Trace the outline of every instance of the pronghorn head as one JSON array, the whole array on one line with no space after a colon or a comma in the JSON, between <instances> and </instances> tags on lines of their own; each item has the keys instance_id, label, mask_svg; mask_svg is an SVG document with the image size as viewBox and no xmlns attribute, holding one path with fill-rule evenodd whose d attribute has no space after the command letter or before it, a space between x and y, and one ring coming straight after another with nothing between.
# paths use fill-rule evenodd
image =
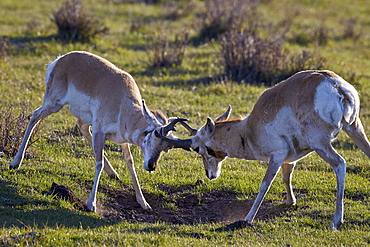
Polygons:
<instances>
[{"instance_id":1,"label":"pronghorn head","mask_svg":"<svg viewBox=\"0 0 370 247\"><path fill-rule=\"evenodd\" d=\"M191 148L195 151L202 157L205 170L207 177L211 180L216 179L220 176L221 172L222 163L228 155L221 148L217 139L217 133L215 136L215 122L211 118L207 118L207 122L195 135L192 139L192 143ZM216 119L216 121L225 121L229 118L231 111L231 105L226 112Z\"/></svg>"},{"instance_id":2,"label":"pronghorn head","mask_svg":"<svg viewBox=\"0 0 370 247\"><path fill-rule=\"evenodd\" d=\"M221 168L223 160L228 156L222 149L222 148L217 140L218 136L215 132L215 122L211 118L207 118L207 122L203 127L198 130L191 128L188 124L184 122L179 122L194 136L190 139L183 140L177 139L173 139L162 136L161 137L171 143L176 147L180 147L187 150L191 147L195 151L202 157L207 177L211 180L215 179L219 177L221 173ZM231 105L226 112L216 119L216 122L221 121L225 121L229 118L231 111Z\"/></svg>"},{"instance_id":3,"label":"pronghorn head","mask_svg":"<svg viewBox=\"0 0 370 247\"><path fill-rule=\"evenodd\" d=\"M174 127L178 122L187 121L187 119L181 118L167 118L162 112L158 111L152 111L148 109L143 99L143 113L148 125L145 136L141 144L141 148L143 153L144 159L144 169L151 172L155 170L158 164L158 160L162 154L172 148L178 148L178 147L167 141L162 138L161 136L171 139L177 138L172 135L172 131L176 131Z\"/></svg>"}]
</instances>

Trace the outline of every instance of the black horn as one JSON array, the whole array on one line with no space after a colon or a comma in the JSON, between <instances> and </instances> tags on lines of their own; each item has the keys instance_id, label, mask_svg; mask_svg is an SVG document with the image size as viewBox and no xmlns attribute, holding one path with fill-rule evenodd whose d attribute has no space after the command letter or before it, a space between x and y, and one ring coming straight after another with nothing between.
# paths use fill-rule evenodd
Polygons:
<instances>
[{"instance_id":1,"label":"black horn","mask_svg":"<svg viewBox=\"0 0 370 247\"><path fill-rule=\"evenodd\" d=\"M169 131L176 131L174 127L179 121L182 125L184 121L188 121L188 119L182 118L176 118L167 125L161 128L161 131L165 137L167 135Z\"/></svg>"},{"instance_id":2,"label":"black horn","mask_svg":"<svg viewBox=\"0 0 370 247\"><path fill-rule=\"evenodd\" d=\"M164 140L165 140L169 143L170 143L173 148L181 148L188 151L192 151L190 149L192 142L192 140L190 139L173 139L169 138L164 135L163 134L163 128L159 131L156 130L156 135Z\"/></svg>"},{"instance_id":3,"label":"black horn","mask_svg":"<svg viewBox=\"0 0 370 247\"><path fill-rule=\"evenodd\" d=\"M183 121L179 122L188 130L191 136L195 136L198 130L193 128L185 122Z\"/></svg>"}]
</instances>

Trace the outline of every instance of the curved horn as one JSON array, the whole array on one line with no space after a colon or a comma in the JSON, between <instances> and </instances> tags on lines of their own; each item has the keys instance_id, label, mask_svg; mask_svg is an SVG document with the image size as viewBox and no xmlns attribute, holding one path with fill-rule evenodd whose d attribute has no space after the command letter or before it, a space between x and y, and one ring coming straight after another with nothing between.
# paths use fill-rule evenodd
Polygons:
<instances>
[{"instance_id":1,"label":"curved horn","mask_svg":"<svg viewBox=\"0 0 370 247\"><path fill-rule=\"evenodd\" d=\"M190 139L171 139L165 136L164 136L162 132L163 128L162 127L160 131L155 130L156 135L166 141L170 143L173 148L181 148L188 151L192 151L190 149L192 142L192 140Z\"/></svg>"},{"instance_id":2,"label":"curved horn","mask_svg":"<svg viewBox=\"0 0 370 247\"><path fill-rule=\"evenodd\" d=\"M232 110L231 104L230 106L229 104L227 111L216 119L215 122L222 121L226 121L229 117Z\"/></svg>"},{"instance_id":3,"label":"curved horn","mask_svg":"<svg viewBox=\"0 0 370 247\"><path fill-rule=\"evenodd\" d=\"M191 136L195 136L198 130L193 128L185 122L181 121L180 123L189 131Z\"/></svg>"},{"instance_id":4,"label":"curved horn","mask_svg":"<svg viewBox=\"0 0 370 247\"><path fill-rule=\"evenodd\" d=\"M188 121L188 119L182 118L176 118L167 125L161 128L161 132L164 133L165 137L167 135L169 131L176 131L174 127L179 121L182 125L184 121Z\"/></svg>"}]
</instances>

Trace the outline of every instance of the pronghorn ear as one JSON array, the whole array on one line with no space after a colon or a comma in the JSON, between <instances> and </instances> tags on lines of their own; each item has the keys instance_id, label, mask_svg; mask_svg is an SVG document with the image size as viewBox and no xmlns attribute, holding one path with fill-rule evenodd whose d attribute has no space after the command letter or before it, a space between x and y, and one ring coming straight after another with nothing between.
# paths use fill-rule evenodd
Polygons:
<instances>
[{"instance_id":1,"label":"pronghorn ear","mask_svg":"<svg viewBox=\"0 0 370 247\"><path fill-rule=\"evenodd\" d=\"M205 126L204 127L204 134L208 135L208 136L212 135L215 129L215 125L214 121L210 118L208 116L207 121L207 122Z\"/></svg>"},{"instance_id":2,"label":"pronghorn ear","mask_svg":"<svg viewBox=\"0 0 370 247\"><path fill-rule=\"evenodd\" d=\"M228 120L229 117L231 113L232 109L231 105L229 105L227 111L216 119L215 121L217 122L218 121L224 121Z\"/></svg>"},{"instance_id":3,"label":"pronghorn ear","mask_svg":"<svg viewBox=\"0 0 370 247\"><path fill-rule=\"evenodd\" d=\"M148 109L145 103L144 98L142 101L143 110L142 108L143 114L144 116L149 125L153 126L154 127L158 127L162 126L162 125L152 112Z\"/></svg>"}]
</instances>

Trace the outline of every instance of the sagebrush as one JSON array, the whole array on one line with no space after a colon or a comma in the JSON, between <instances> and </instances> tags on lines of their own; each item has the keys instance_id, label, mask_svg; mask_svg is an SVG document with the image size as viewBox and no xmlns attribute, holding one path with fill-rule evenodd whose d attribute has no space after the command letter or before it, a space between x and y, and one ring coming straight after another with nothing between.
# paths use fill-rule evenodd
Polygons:
<instances>
[{"instance_id":1,"label":"sagebrush","mask_svg":"<svg viewBox=\"0 0 370 247\"><path fill-rule=\"evenodd\" d=\"M81 0L66 0L58 11L53 12L53 17L52 21L54 22L58 29L58 35L61 39L72 42L78 41L85 42L89 42L93 40L96 36L107 33L109 29L103 25L99 19L93 15L88 13L85 9L83 5Z\"/></svg>"},{"instance_id":2,"label":"sagebrush","mask_svg":"<svg viewBox=\"0 0 370 247\"><path fill-rule=\"evenodd\" d=\"M256 31L258 20L258 15L257 8L258 4L257 1L251 0L232 0L228 1L218 0L205 0L205 12L202 19L202 25L199 36L202 39L207 40L218 39L219 35L232 31L249 30L247 31L253 33Z\"/></svg>"},{"instance_id":3,"label":"sagebrush","mask_svg":"<svg viewBox=\"0 0 370 247\"><path fill-rule=\"evenodd\" d=\"M188 33L185 32L183 35L178 35L180 34L175 35L175 40L171 41L168 35L164 35L162 34L158 35L153 38L154 41L152 45L147 46L147 50L148 50L150 54L149 59L150 66L155 69L163 67L168 68L181 65L184 58L187 45L188 45L189 37Z\"/></svg>"},{"instance_id":4,"label":"sagebrush","mask_svg":"<svg viewBox=\"0 0 370 247\"><path fill-rule=\"evenodd\" d=\"M301 70L314 69L320 69L324 67L325 59L318 55L307 50L303 50L300 54L291 54L283 45L283 41L278 38L262 38L258 35L254 35L248 32L237 32L235 31L226 33L220 36L221 52L223 58L224 72L231 80L244 83L263 83L266 85L271 85L288 77Z\"/></svg>"}]
</instances>

